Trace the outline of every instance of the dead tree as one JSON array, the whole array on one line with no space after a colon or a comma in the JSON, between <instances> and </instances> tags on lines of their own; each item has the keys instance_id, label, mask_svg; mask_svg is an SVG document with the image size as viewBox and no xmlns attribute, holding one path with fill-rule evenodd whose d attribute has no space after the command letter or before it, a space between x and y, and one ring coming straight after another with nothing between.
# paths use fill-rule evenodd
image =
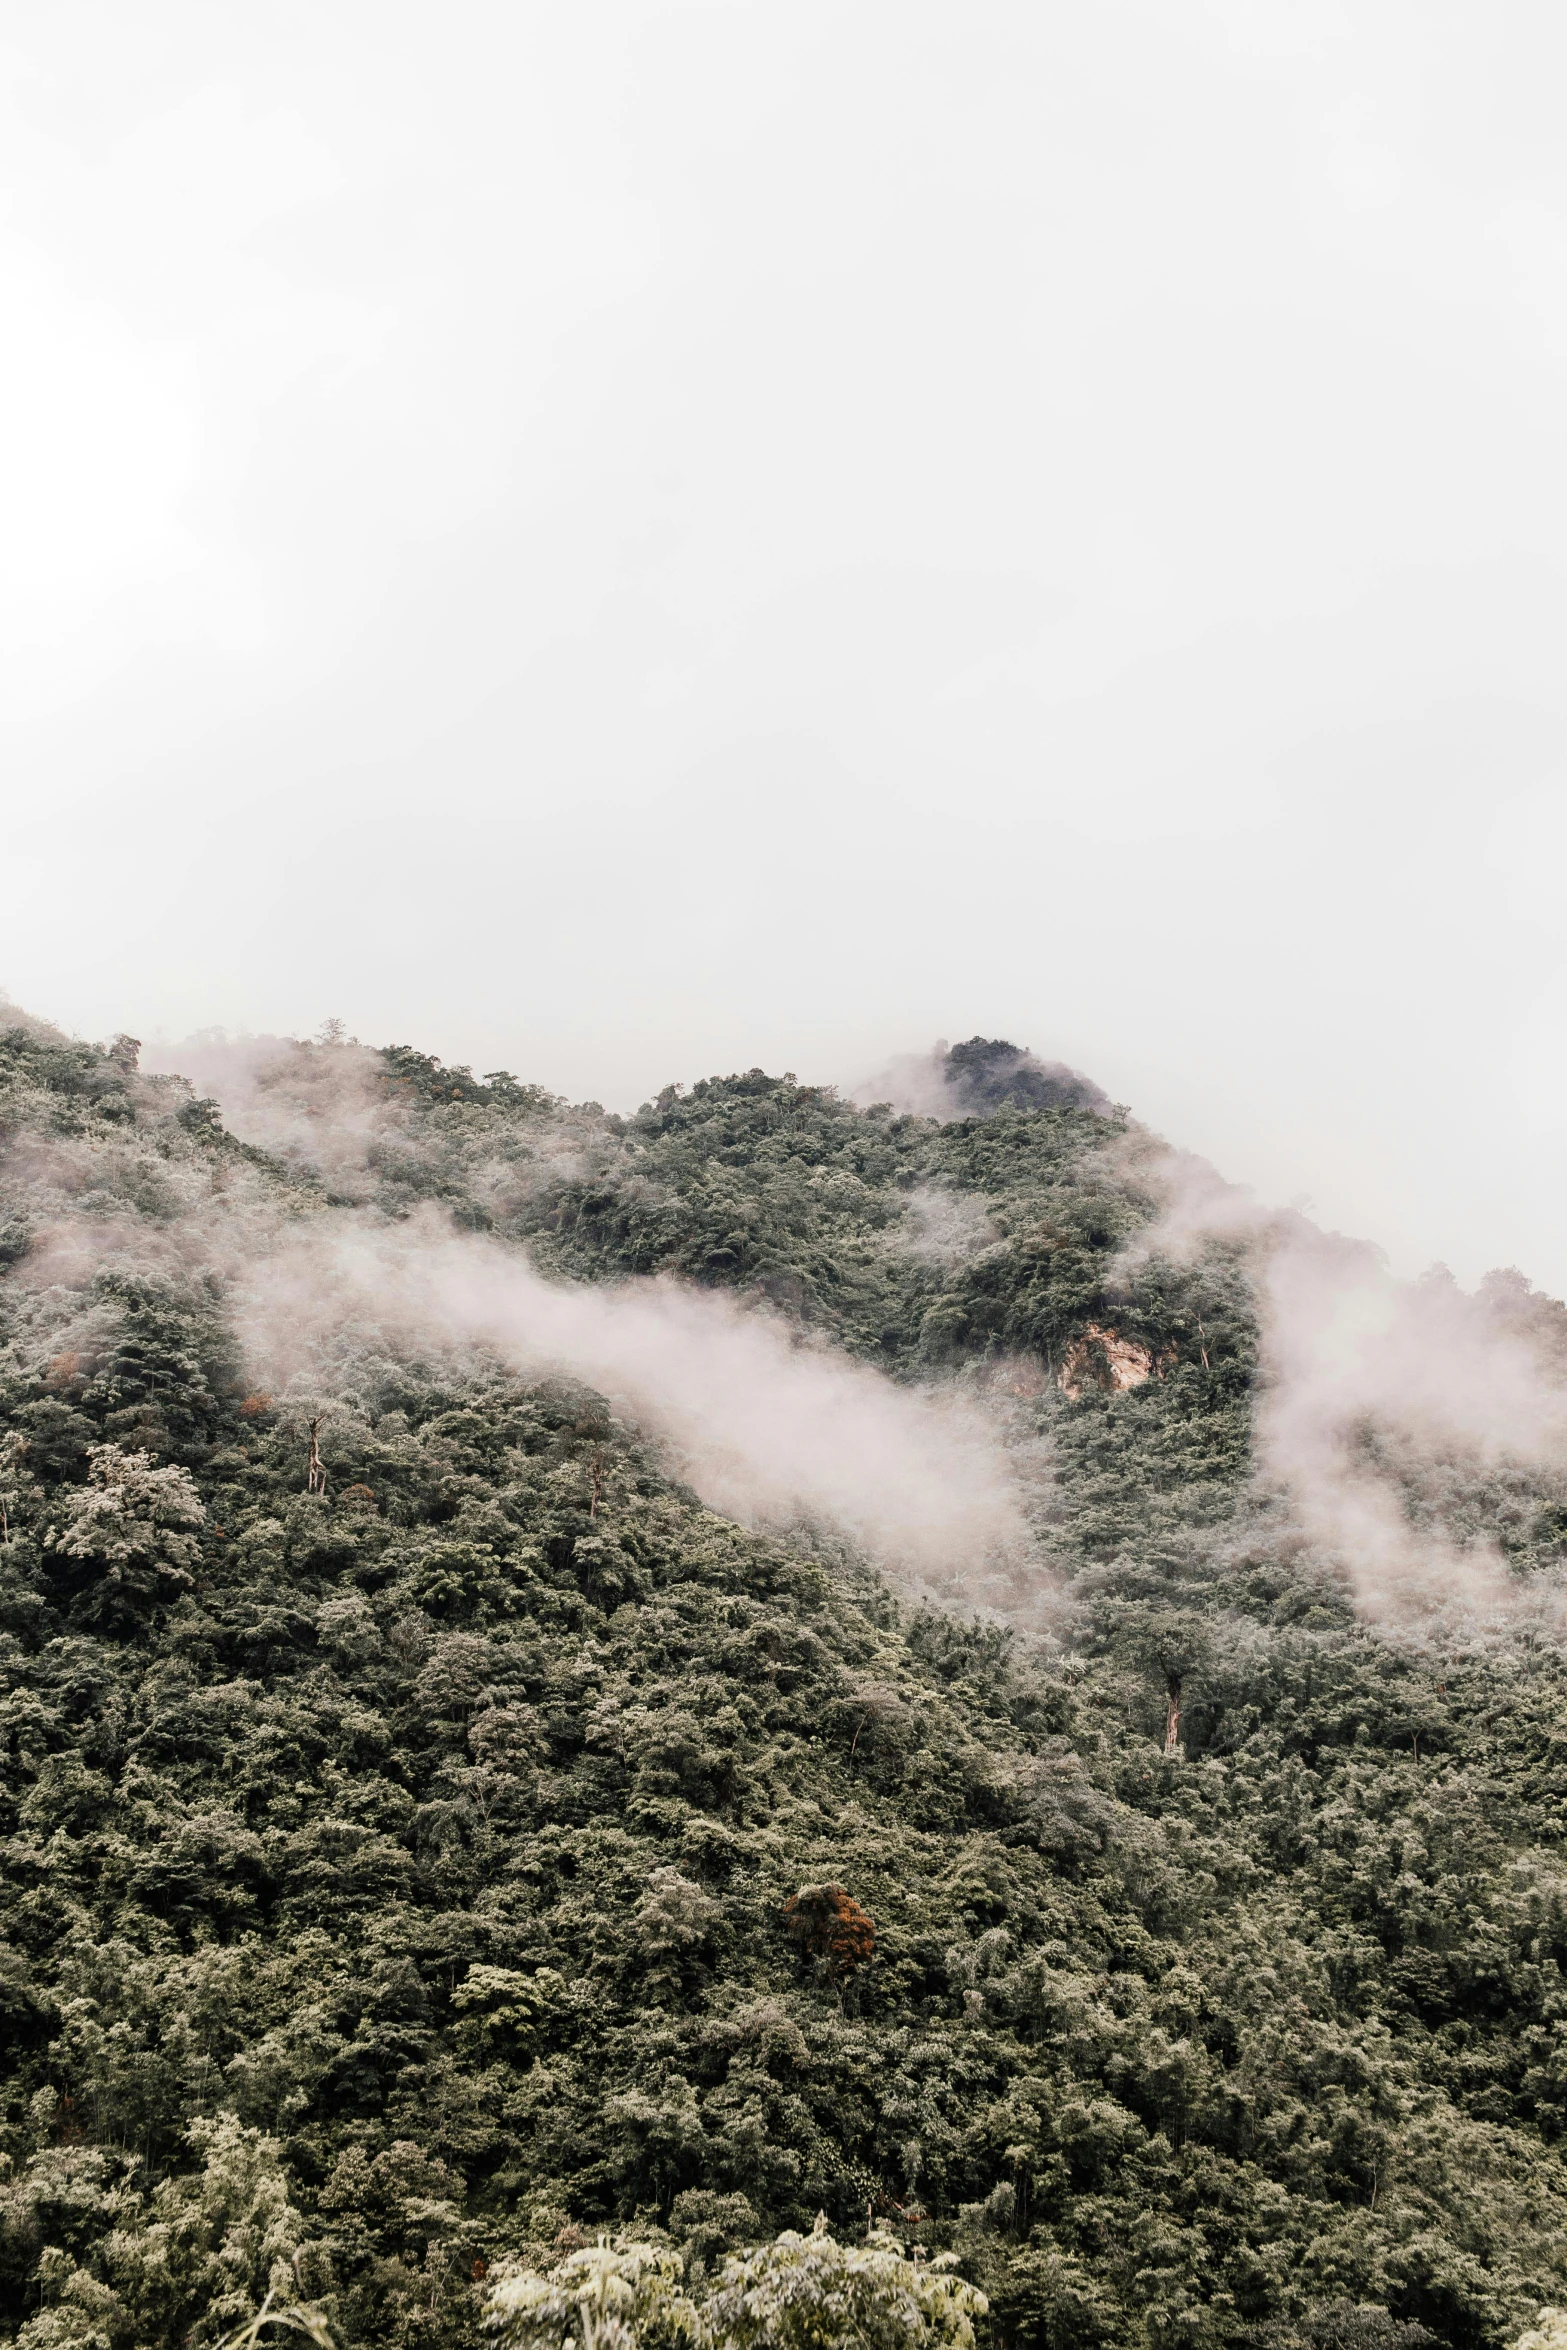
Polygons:
<instances>
[{"instance_id":1,"label":"dead tree","mask_svg":"<svg viewBox=\"0 0 1567 2350\"><path fill-rule=\"evenodd\" d=\"M307 1492L312 1495L324 1496L327 1488L327 1477L320 1455L318 1443L319 1419L314 1417L309 1420L309 1447L307 1467Z\"/></svg>"}]
</instances>

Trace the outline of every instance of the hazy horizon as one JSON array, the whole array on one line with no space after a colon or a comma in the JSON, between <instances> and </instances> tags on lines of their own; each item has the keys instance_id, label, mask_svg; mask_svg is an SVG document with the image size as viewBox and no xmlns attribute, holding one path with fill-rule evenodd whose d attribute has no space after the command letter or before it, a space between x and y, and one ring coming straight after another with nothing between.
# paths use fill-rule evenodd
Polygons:
<instances>
[{"instance_id":1,"label":"hazy horizon","mask_svg":"<svg viewBox=\"0 0 1567 2350\"><path fill-rule=\"evenodd\" d=\"M1345 9L1328 0L788 10L630 0L585 13L330 5L251 18L160 0L128 15L93 0L22 0L0 49L0 250L17 357L5 380L0 984L32 1011L86 1034L348 1028L627 1108L665 1083L757 1063L844 1085L939 1036L1002 1035L1071 1064L1231 1178L1469 1282L1499 1263L1567 1292L1566 683L1558 654L1567 603L1567 173L1553 111L1567 27L1535 10Z\"/></svg>"}]
</instances>

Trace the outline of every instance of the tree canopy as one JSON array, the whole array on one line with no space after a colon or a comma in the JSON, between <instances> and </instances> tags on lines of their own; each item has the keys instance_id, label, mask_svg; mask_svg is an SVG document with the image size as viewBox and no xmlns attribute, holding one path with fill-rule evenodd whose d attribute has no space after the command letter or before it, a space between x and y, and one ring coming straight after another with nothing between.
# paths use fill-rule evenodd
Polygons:
<instances>
[{"instance_id":1,"label":"tree canopy","mask_svg":"<svg viewBox=\"0 0 1567 2350\"><path fill-rule=\"evenodd\" d=\"M0 1040L0 1796L1 2324L30 2350L174 2350L304 2310L342 2345L554 2344L585 2298L653 2342L981 2341L1028 2350L1506 2346L1567 2298L1567 1666L1553 1636L1391 1639L1357 1617L1345 1581L1253 1471L1256 1307L1244 1248L1214 1241L1182 1265L1123 1253L1153 1215L1135 1124L1097 1098L1032 1098L937 1122L753 1071L665 1093L628 1121L404 1049L299 1045L273 1088L354 1101L353 1166L310 1157L310 1119L238 1135L179 1083L24 1022ZM256 1235L349 1214L391 1222L431 1206L574 1282L667 1275L732 1290L903 1379L1007 1379L1005 1406L1033 1465L1040 1544L1064 1595L1050 1638L923 1604L824 1527L751 1529L708 1510L646 1435L587 1389L356 1321L278 1393L252 1384L232 1270ZM1557 1573L1567 1510L1542 1484L1455 1464L1440 1505L1484 1523L1521 1579ZM1061 1374L1089 1331L1112 1329L1159 1367L1136 1388ZM314 1421L326 1490L308 1490Z\"/></svg>"}]
</instances>

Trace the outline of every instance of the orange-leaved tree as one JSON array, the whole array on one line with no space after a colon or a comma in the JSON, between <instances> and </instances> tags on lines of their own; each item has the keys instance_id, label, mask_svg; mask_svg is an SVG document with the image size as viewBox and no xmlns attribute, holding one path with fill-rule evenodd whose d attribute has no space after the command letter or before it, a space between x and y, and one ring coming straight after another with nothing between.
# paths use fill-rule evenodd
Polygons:
<instances>
[{"instance_id":1,"label":"orange-leaved tree","mask_svg":"<svg viewBox=\"0 0 1567 2350\"><path fill-rule=\"evenodd\" d=\"M788 1932L806 1955L823 1959L835 1976L844 1980L873 1957L876 1925L868 1912L839 1885L804 1886L785 1903L784 1915Z\"/></svg>"}]
</instances>

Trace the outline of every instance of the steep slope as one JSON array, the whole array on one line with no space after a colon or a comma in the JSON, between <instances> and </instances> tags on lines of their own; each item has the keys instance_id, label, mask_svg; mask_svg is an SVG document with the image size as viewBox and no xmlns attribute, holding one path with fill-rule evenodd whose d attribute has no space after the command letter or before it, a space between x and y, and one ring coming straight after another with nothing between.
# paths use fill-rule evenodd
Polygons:
<instances>
[{"instance_id":1,"label":"steep slope","mask_svg":"<svg viewBox=\"0 0 1567 2350\"><path fill-rule=\"evenodd\" d=\"M842 2230L889 2212L961 2255L992 2297L995 2338L1032 2346L1207 2343L1501 2344L1567 2285L1564 1832L1567 1679L1556 1643L1510 1636L1423 1650L1359 1623L1344 1585L1249 1470L1256 1317L1241 1244L1127 1272L1123 1245L1154 1218L1145 1136L1090 1095L940 1122L752 1073L665 1095L629 1123L397 1049L293 1047L247 1078L234 1130L178 1082L22 1022L4 1040L0 1591L5 1629L3 2275L7 2323L32 2345L213 2340L255 2308L282 2258L352 2343L472 2342L484 2266L624 2222L667 2230L694 2261L825 2209ZM636 1429L570 1380L520 1381L477 1352L344 1327L296 1395L256 1390L233 1317L238 1271L290 1229L398 1220L426 1201L574 1281L670 1274L747 1293L889 1371L987 1393L1034 1449L1040 1563L1065 1586L1053 1640L919 1606L825 1529L750 1530L708 1511ZM1551 1573L1561 1528L1515 1488L1500 1534L1522 1570ZM1120 1390L1101 1332L1140 1350L1155 1375ZM874 1921L874 1950L830 1930L845 1901Z\"/></svg>"}]
</instances>

